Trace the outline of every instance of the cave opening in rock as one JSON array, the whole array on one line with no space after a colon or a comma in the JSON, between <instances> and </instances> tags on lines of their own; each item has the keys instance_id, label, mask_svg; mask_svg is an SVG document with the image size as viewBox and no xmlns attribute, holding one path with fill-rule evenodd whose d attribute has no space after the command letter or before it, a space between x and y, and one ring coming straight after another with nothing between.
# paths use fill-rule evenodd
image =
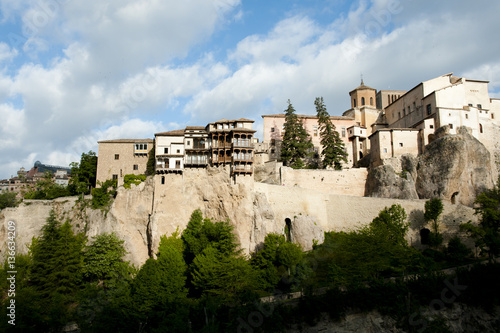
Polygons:
<instances>
[{"instance_id":1,"label":"cave opening in rock","mask_svg":"<svg viewBox=\"0 0 500 333\"><path fill-rule=\"evenodd\" d=\"M291 224L291 220L290 218L286 218L285 221L285 237L287 242L291 242L291 231L292 227Z\"/></svg>"},{"instance_id":2,"label":"cave opening in rock","mask_svg":"<svg viewBox=\"0 0 500 333\"><path fill-rule=\"evenodd\" d=\"M430 230L426 228L424 228L420 230L420 240L422 245L428 245L430 241L429 238L430 234Z\"/></svg>"}]
</instances>

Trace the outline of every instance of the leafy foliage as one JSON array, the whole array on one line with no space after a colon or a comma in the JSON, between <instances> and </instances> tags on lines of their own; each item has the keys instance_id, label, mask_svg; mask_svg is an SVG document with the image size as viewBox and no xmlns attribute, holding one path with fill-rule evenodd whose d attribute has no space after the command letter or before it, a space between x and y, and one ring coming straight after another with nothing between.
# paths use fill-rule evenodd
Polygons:
<instances>
[{"instance_id":1,"label":"leafy foliage","mask_svg":"<svg viewBox=\"0 0 500 333\"><path fill-rule=\"evenodd\" d=\"M117 279L130 274L131 270L128 262L124 262L122 258L126 253L124 246L124 241L119 239L115 233L106 233L96 236L96 237L91 244L87 244L83 250L83 266L82 271L84 278L90 281L103 281L105 286L110 287L114 285Z\"/></svg>"},{"instance_id":2,"label":"leafy foliage","mask_svg":"<svg viewBox=\"0 0 500 333\"><path fill-rule=\"evenodd\" d=\"M117 180L107 180L101 184L101 187L92 189L92 208L96 209L100 208L104 208L110 204L112 199L116 196L116 192Z\"/></svg>"},{"instance_id":3,"label":"leafy foliage","mask_svg":"<svg viewBox=\"0 0 500 333\"><path fill-rule=\"evenodd\" d=\"M316 112L317 112L320 135L323 148L321 155L323 158L322 162L323 168L329 167L333 167L338 170L342 169L342 162L347 162L347 153L345 150L344 144L340 137L340 136L331 120L330 116L327 111L322 96L315 99Z\"/></svg>"},{"instance_id":4,"label":"leafy foliage","mask_svg":"<svg viewBox=\"0 0 500 333\"><path fill-rule=\"evenodd\" d=\"M17 205L16 194L17 193L11 192L4 192L0 193L0 210L1 210L8 207L14 207Z\"/></svg>"},{"instance_id":5,"label":"leafy foliage","mask_svg":"<svg viewBox=\"0 0 500 333\"><path fill-rule=\"evenodd\" d=\"M36 183L36 189L30 191L25 194L24 197L26 199L47 200L51 200L59 197L68 196L72 194L69 188L60 185L55 183L50 172L46 172L43 178Z\"/></svg>"},{"instance_id":6,"label":"leafy foliage","mask_svg":"<svg viewBox=\"0 0 500 333\"><path fill-rule=\"evenodd\" d=\"M140 175L128 174L124 176L124 187L128 189L132 188L131 187L131 184L139 185L142 182L146 180L146 175Z\"/></svg>"},{"instance_id":7,"label":"leafy foliage","mask_svg":"<svg viewBox=\"0 0 500 333\"><path fill-rule=\"evenodd\" d=\"M155 144L153 141L153 146L149 153L148 159L146 167L146 175L151 176L155 174L155 167L156 163L155 158Z\"/></svg>"},{"instance_id":8,"label":"leafy foliage","mask_svg":"<svg viewBox=\"0 0 500 333\"><path fill-rule=\"evenodd\" d=\"M289 100L288 102L288 107L285 111L284 136L281 151L281 159L285 165L290 166L293 168L303 168L305 165L303 159L307 157L309 153L308 152L314 147L304 127L302 122L295 113L295 110Z\"/></svg>"},{"instance_id":9,"label":"leafy foliage","mask_svg":"<svg viewBox=\"0 0 500 333\"><path fill-rule=\"evenodd\" d=\"M71 191L75 194L90 194L92 188L96 187L97 161L98 159L95 152L91 151L87 153L82 153L81 158L79 163L74 162L70 164L71 168L71 172L72 176L69 187Z\"/></svg>"},{"instance_id":10,"label":"leafy foliage","mask_svg":"<svg viewBox=\"0 0 500 333\"><path fill-rule=\"evenodd\" d=\"M434 198L429 200L425 202L425 208L424 217L426 221L432 221L432 230L429 235L429 244L432 247L437 247L442 244L443 240L443 236L439 231L439 225L438 220L443 210L442 200L438 198Z\"/></svg>"},{"instance_id":11,"label":"leafy foliage","mask_svg":"<svg viewBox=\"0 0 500 333\"><path fill-rule=\"evenodd\" d=\"M482 252L488 254L489 259L492 260L500 254L500 176L495 188L486 191L477 196L475 203L477 205L476 214L480 216L480 223L476 226L470 221L460 226L461 230L465 231L468 235L474 239L476 246L480 248Z\"/></svg>"}]
</instances>

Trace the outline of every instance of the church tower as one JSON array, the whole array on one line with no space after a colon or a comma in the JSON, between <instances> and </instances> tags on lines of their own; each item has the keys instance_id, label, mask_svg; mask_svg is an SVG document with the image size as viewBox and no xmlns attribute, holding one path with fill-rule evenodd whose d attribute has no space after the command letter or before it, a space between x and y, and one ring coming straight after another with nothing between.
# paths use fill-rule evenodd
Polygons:
<instances>
[{"instance_id":1,"label":"church tower","mask_svg":"<svg viewBox=\"0 0 500 333\"><path fill-rule=\"evenodd\" d=\"M360 108L364 106L369 106L375 108L376 106L376 89L369 87L364 84L363 79L361 79L361 85L356 88L349 93L351 100L351 108Z\"/></svg>"}]
</instances>

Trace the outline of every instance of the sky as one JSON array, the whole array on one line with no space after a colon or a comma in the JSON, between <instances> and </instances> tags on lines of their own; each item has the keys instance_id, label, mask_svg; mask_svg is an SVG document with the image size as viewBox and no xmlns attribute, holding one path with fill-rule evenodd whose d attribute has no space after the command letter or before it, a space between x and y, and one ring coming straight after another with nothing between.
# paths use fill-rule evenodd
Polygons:
<instances>
[{"instance_id":1,"label":"sky","mask_svg":"<svg viewBox=\"0 0 500 333\"><path fill-rule=\"evenodd\" d=\"M29 170L37 160L47 164L67 166L71 162L78 162L83 152L98 151L97 141L124 138L154 138L154 133L192 126L202 126L220 119L253 118L257 137L262 137L262 114L283 113L289 99L299 114L314 114L314 98L322 96L330 115L340 115L350 107L349 92L359 85L362 76L365 84L377 89L408 90L423 81L452 72L457 76L488 81L490 97L500 97L500 40L496 34L500 31L500 1L358 0L183 0L0 0L0 179L9 178L22 166Z\"/></svg>"}]
</instances>

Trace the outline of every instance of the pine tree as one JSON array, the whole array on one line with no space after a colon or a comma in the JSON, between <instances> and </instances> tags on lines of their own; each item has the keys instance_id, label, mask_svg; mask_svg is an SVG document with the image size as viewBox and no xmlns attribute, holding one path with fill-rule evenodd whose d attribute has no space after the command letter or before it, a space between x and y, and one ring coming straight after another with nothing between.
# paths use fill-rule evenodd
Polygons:
<instances>
[{"instance_id":1,"label":"pine tree","mask_svg":"<svg viewBox=\"0 0 500 333\"><path fill-rule=\"evenodd\" d=\"M323 168L334 166L334 168L338 170L342 169L342 162L347 162L347 154L344 149L344 144L341 139L338 132L336 130L335 126L332 122L330 116L327 111L322 97L317 97L314 103L316 107L317 114L322 147L321 156L322 156Z\"/></svg>"},{"instance_id":2,"label":"pine tree","mask_svg":"<svg viewBox=\"0 0 500 333\"><path fill-rule=\"evenodd\" d=\"M303 124L295 113L295 111L289 99L288 102L288 107L285 111L285 118L283 142L281 152L281 159L285 165L290 166L293 168L304 168L304 163L303 159L307 157L309 153L309 150L313 148L311 140L303 126Z\"/></svg>"}]
</instances>

